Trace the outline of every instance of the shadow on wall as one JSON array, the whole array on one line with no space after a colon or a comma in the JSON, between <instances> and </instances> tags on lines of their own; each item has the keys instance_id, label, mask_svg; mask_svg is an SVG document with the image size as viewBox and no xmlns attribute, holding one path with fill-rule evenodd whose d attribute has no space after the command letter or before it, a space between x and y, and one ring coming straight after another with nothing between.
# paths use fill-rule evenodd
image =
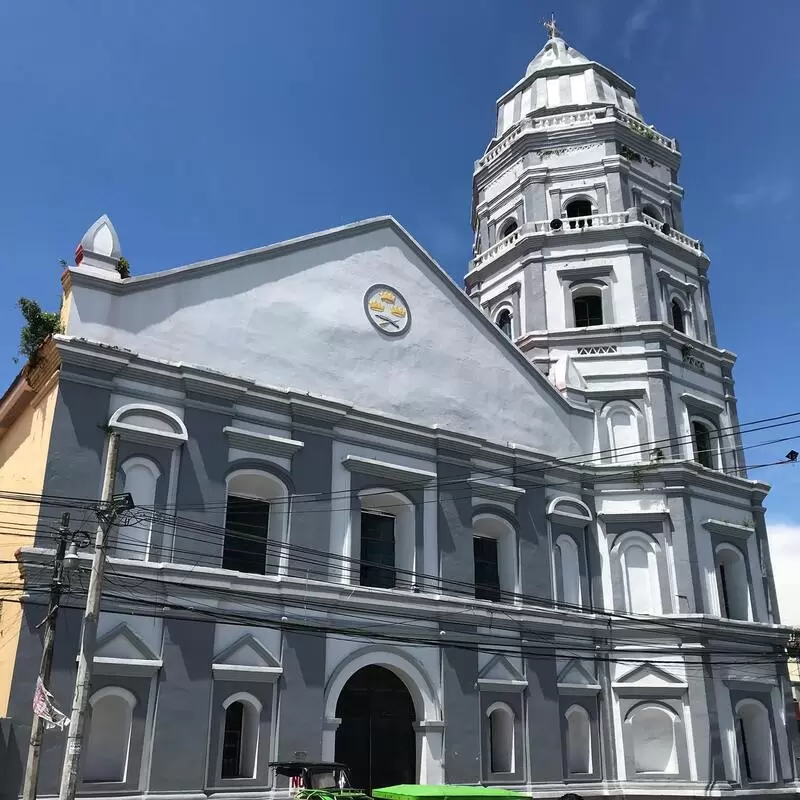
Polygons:
<instances>
[{"instance_id":1,"label":"shadow on wall","mask_svg":"<svg viewBox=\"0 0 800 800\"><path fill-rule=\"evenodd\" d=\"M0 800L16 800L21 789L22 773L22 762L21 749L16 739L11 718L0 718Z\"/></svg>"}]
</instances>

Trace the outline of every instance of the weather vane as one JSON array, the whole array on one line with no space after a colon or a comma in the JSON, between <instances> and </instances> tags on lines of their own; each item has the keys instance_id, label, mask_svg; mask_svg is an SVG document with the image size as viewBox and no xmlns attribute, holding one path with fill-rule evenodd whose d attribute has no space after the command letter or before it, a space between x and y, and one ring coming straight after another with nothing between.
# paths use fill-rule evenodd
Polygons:
<instances>
[{"instance_id":1,"label":"weather vane","mask_svg":"<svg viewBox=\"0 0 800 800\"><path fill-rule=\"evenodd\" d=\"M562 32L557 28L555 19L554 14L551 13L551 17L550 20L544 22L543 25L548 32L551 39L558 37Z\"/></svg>"}]
</instances>

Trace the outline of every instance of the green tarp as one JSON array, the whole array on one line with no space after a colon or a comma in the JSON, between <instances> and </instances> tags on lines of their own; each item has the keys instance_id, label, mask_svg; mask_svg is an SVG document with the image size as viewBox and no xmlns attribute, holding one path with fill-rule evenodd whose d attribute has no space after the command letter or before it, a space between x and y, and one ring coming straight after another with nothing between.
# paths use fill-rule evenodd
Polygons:
<instances>
[{"instance_id":1,"label":"green tarp","mask_svg":"<svg viewBox=\"0 0 800 800\"><path fill-rule=\"evenodd\" d=\"M530 800L530 796L505 789L471 785L397 785L389 787L374 789L371 795L382 800L413 800L417 798L444 800L451 798L465 798L472 797L484 800Z\"/></svg>"}]
</instances>

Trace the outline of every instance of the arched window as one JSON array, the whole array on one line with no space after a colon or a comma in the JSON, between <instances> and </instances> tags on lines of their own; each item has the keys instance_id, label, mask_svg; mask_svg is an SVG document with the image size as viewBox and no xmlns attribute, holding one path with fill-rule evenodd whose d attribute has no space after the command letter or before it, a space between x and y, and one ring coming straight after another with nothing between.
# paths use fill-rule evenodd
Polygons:
<instances>
[{"instance_id":1,"label":"arched window","mask_svg":"<svg viewBox=\"0 0 800 800\"><path fill-rule=\"evenodd\" d=\"M178 447L189 438L183 421L174 412L156 405L144 404L131 404L120 407L109 419L109 428L117 432L127 441L134 441L144 444L154 444L158 446Z\"/></svg>"},{"instance_id":2,"label":"arched window","mask_svg":"<svg viewBox=\"0 0 800 800\"><path fill-rule=\"evenodd\" d=\"M157 484L161 474L157 465L147 458L134 457L126 460L121 466L122 480L122 491L130 493L136 507L152 511L155 503ZM147 560L149 554L152 523L152 518L119 527L114 538L113 553L114 557L141 560Z\"/></svg>"},{"instance_id":3,"label":"arched window","mask_svg":"<svg viewBox=\"0 0 800 800\"><path fill-rule=\"evenodd\" d=\"M685 334L686 331L684 310L677 299L672 299L670 306L672 325L674 329Z\"/></svg>"},{"instance_id":4,"label":"arched window","mask_svg":"<svg viewBox=\"0 0 800 800\"><path fill-rule=\"evenodd\" d=\"M675 731L676 717L675 712L664 706L657 704L643 704L632 709L626 721L630 724L630 742L633 749L635 773L673 774L678 772L677 752Z\"/></svg>"},{"instance_id":5,"label":"arched window","mask_svg":"<svg viewBox=\"0 0 800 800\"><path fill-rule=\"evenodd\" d=\"M704 421L696 420L692 420L691 424L693 445L695 460L704 467L711 469L715 469L716 463L715 449L716 434L711 424Z\"/></svg>"},{"instance_id":6,"label":"arched window","mask_svg":"<svg viewBox=\"0 0 800 800\"><path fill-rule=\"evenodd\" d=\"M626 402L614 402L603 408L600 418L608 438L608 452L604 454L608 460L620 463L630 463L642 461L641 446L640 421L640 413L633 404Z\"/></svg>"},{"instance_id":7,"label":"arched window","mask_svg":"<svg viewBox=\"0 0 800 800\"><path fill-rule=\"evenodd\" d=\"M502 703L495 703L487 711L489 722L489 737L490 769L491 773L514 773L514 715L512 710L506 705Z\"/></svg>"},{"instance_id":8,"label":"arched window","mask_svg":"<svg viewBox=\"0 0 800 800\"><path fill-rule=\"evenodd\" d=\"M648 216L660 222L662 221L662 214L654 205L650 204L645 204L642 208L642 212Z\"/></svg>"},{"instance_id":9,"label":"arched window","mask_svg":"<svg viewBox=\"0 0 800 800\"><path fill-rule=\"evenodd\" d=\"M716 548L715 555L715 568L720 608L721 615L730 619L750 620L749 584L744 556L739 549L731 545L721 545Z\"/></svg>"},{"instance_id":10,"label":"arched window","mask_svg":"<svg viewBox=\"0 0 800 800\"><path fill-rule=\"evenodd\" d=\"M591 729L589 714L583 706L573 705L565 713L567 728L567 767L569 775L584 775L592 772Z\"/></svg>"},{"instance_id":11,"label":"arched window","mask_svg":"<svg viewBox=\"0 0 800 800\"><path fill-rule=\"evenodd\" d=\"M736 707L736 730L739 754L739 763L740 779L742 783L770 782L775 780L774 773L772 745L772 735L768 711L761 702L751 699L739 701Z\"/></svg>"},{"instance_id":12,"label":"arched window","mask_svg":"<svg viewBox=\"0 0 800 800\"><path fill-rule=\"evenodd\" d=\"M652 544L643 535L638 534L623 541L618 547L618 551L623 581L626 610L631 613L657 615L662 613L656 553Z\"/></svg>"},{"instance_id":13,"label":"arched window","mask_svg":"<svg viewBox=\"0 0 800 800\"><path fill-rule=\"evenodd\" d=\"M518 229L518 224L516 220L512 218L508 220L502 225L499 238L502 239L510 235Z\"/></svg>"},{"instance_id":14,"label":"arched window","mask_svg":"<svg viewBox=\"0 0 800 800\"><path fill-rule=\"evenodd\" d=\"M571 219L568 226L572 229L577 228L589 227L593 224L591 219L582 219L587 217L591 217L593 213L593 208L590 200L583 198L579 198L571 201L567 204L565 209L567 217Z\"/></svg>"},{"instance_id":15,"label":"arched window","mask_svg":"<svg viewBox=\"0 0 800 800\"><path fill-rule=\"evenodd\" d=\"M96 692L90 699L90 711L88 738L82 772L84 782L122 782L126 780L132 725L133 710L136 704L136 698L128 691L118 687L107 687Z\"/></svg>"},{"instance_id":16,"label":"arched window","mask_svg":"<svg viewBox=\"0 0 800 800\"><path fill-rule=\"evenodd\" d=\"M261 705L255 698L245 694L238 694L229 698L223 703L224 715L223 722L220 775L222 779L231 779L254 778L256 773Z\"/></svg>"},{"instance_id":17,"label":"arched window","mask_svg":"<svg viewBox=\"0 0 800 800\"><path fill-rule=\"evenodd\" d=\"M517 590L516 543L516 533L512 525L500 517L490 514L481 514L473 520L473 540L475 597L480 599L512 601Z\"/></svg>"},{"instance_id":18,"label":"arched window","mask_svg":"<svg viewBox=\"0 0 800 800\"><path fill-rule=\"evenodd\" d=\"M361 507L360 521L359 580L361 585L379 588L410 588L414 584L415 556L415 515L414 506L408 498L398 493L380 489L363 491L360 495Z\"/></svg>"},{"instance_id":19,"label":"arched window","mask_svg":"<svg viewBox=\"0 0 800 800\"><path fill-rule=\"evenodd\" d=\"M283 542L283 535L271 536L272 516L279 516L277 527L282 527L280 523L285 521L288 492L283 483L269 473L256 470L240 470L228 476L224 542L222 568L249 573L266 574L269 539L279 542ZM273 514L273 503L277 507L278 515Z\"/></svg>"},{"instance_id":20,"label":"arched window","mask_svg":"<svg viewBox=\"0 0 800 800\"><path fill-rule=\"evenodd\" d=\"M603 325L603 309L601 292L598 290L586 290L584 289L573 295L573 306L575 327L585 327Z\"/></svg>"},{"instance_id":21,"label":"arched window","mask_svg":"<svg viewBox=\"0 0 800 800\"><path fill-rule=\"evenodd\" d=\"M512 338L512 313L507 309L502 309L496 318L496 324L503 334L510 339Z\"/></svg>"},{"instance_id":22,"label":"arched window","mask_svg":"<svg viewBox=\"0 0 800 800\"><path fill-rule=\"evenodd\" d=\"M581 583L579 551L574 539L570 535L562 534L557 539L555 544L556 576L556 596L558 601L566 605L575 606L581 606Z\"/></svg>"}]
</instances>

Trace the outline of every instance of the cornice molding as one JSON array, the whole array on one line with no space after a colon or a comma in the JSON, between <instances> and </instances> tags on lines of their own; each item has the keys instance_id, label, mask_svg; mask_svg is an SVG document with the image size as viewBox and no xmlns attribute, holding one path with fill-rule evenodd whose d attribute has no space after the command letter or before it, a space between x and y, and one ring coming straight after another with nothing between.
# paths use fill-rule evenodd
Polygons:
<instances>
[{"instance_id":1,"label":"cornice molding","mask_svg":"<svg viewBox=\"0 0 800 800\"><path fill-rule=\"evenodd\" d=\"M231 447L262 455L266 455L281 458L291 458L304 447L304 442L274 435L255 432L232 426L224 426L223 431Z\"/></svg>"},{"instance_id":2,"label":"cornice molding","mask_svg":"<svg viewBox=\"0 0 800 800\"><path fill-rule=\"evenodd\" d=\"M473 498L477 498L514 504L526 494L525 489L507 484L499 484L489 481L476 478L472 478L467 481L472 486L472 494Z\"/></svg>"},{"instance_id":3,"label":"cornice molding","mask_svg":"<svg viewBox=\"0 0 800 800\"><path fill-rule=\"evenodd\" d=\"M375 459L365 458L359 456L347 455L342 460L342 465L349 471L372 476L398 483L406 483L428 484L437 478L436 472L412 468Z\"/></svg>"}]
</instances>

